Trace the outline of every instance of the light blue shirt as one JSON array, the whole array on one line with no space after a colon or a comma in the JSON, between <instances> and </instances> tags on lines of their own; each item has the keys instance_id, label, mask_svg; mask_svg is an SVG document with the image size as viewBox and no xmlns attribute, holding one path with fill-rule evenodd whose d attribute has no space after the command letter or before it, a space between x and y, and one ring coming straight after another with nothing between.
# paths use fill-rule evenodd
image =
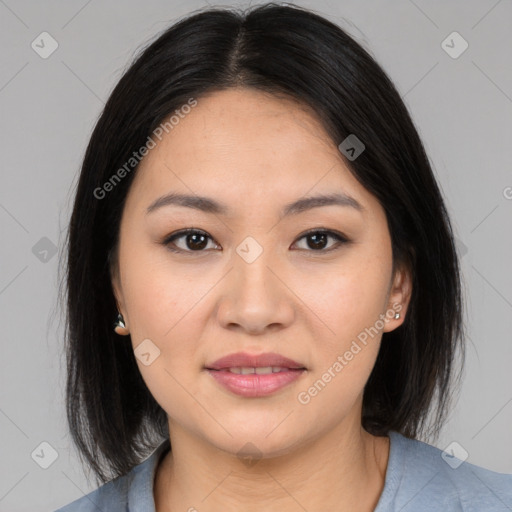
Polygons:
<instances>
[{"instance_id":1,"label":"light blue shirt","mask_svg":"<svg viewBox=\"0 0 512 512\"><path fill-rule=\"evenodd\" d=\"M384 488L374 512L512 512L512 474L504 474L491 471L467 462L461 462L449 455L442 456L443 452L439 449L423 442L409 439L396 432L390 432L390 450ZM109 482L55 512L155 512L153 493L153 483L159 461L169 451L170 443L167 439L154 451L152 455L125 475Z\"/></svg>"}]
</instances>

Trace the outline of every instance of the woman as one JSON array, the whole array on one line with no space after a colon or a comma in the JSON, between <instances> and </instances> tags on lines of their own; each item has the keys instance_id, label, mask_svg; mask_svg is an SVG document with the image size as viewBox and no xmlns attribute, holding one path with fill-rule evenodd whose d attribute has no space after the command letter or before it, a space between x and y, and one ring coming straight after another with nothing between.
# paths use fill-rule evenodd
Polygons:
<instances>
[{"instance_id":1,"label":"woman","mask_svg":"<svg viewBox=\"0 0 512 512\"><path fill-rule=\"evenodd\" d=\"M303 510L412 511L511 510L512 478L459 460L454 449L444 452L417 439L437 434L444 421L456 376L454 362L464 339L460 276L450 220L418 133L395 87L373 58L341 29L316 14L298 7L267 4L241 13L223 9L208 9L179 21L145 49L115 87L96 126L85 155L69 231L68 274L68 365L67 410L72 436L84 460L104 485L60 511L281 511Z\"/></svg>"}]
</instances>

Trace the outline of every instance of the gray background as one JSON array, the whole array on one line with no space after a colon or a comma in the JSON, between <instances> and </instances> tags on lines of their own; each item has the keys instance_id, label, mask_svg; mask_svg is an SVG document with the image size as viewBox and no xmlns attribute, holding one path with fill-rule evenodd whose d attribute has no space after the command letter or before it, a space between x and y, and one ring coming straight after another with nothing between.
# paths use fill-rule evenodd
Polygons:
<instances>
[{"instance_id":1,"label":"gray background","mask_svg":"<svg viewBox=\"0 0 512 512\"><path fill-rule=\"evenodd\" d=\"M1 365L0 378L0 511L51 511L93 489L86 479L68 437L64 409L64 360L62 334L62 314L57 305L59 255L51 252L53 245L61 252L72 199L72 191L88 138L105 100L139 48L176 19L206 3L156 0L114 2L86 1L30 1L0 0L0 107L1 111L0 264ZM512 358L512 272L512 172L512 4L510 0L454 1L397 0L389 2L336 0L296 3L318 10L345 29L376 57L396 84L422 136L452 216L458 240L467 296L467 366L460 397L437 445L442 450L455 440L469 453L468 461L501 472L512 472L512 379L510 369ZM42 59L30 46L46 30L60 45L48 59ZM470 44L467 50L454 60L440 44L455 30ZM47 470L40 467L52 455L48 447L38 448L41 442L49 442L59 456Z\"/></svg>"}]
</instances>

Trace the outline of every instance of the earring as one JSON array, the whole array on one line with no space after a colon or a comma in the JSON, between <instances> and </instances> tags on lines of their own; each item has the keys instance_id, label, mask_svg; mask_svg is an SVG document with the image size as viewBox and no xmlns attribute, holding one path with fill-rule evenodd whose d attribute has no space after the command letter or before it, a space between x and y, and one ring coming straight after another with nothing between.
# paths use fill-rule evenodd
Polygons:
<instances>
[{"instance_id":1,"label":"earring","mask_svg":"<svg viewBox=\"0 0 512 512\"><path fill-rule=\"evenodd\" d=\"M114 324L114 329L116 333L120 335L124 335L128 334L128 329L127 329L123 318L121 314L119 313L118 312L117 320Z\"/></svg>"},{"instance_id":2,"label":"earring","mask_svg":"<svg viewBox=\"0 0 512 512\"><path fill-rule=\"evenodd\" d=\"M399 319L400 317L400 313L396 313L394 317L395 319Z\"/></svg>"}]
</instances>

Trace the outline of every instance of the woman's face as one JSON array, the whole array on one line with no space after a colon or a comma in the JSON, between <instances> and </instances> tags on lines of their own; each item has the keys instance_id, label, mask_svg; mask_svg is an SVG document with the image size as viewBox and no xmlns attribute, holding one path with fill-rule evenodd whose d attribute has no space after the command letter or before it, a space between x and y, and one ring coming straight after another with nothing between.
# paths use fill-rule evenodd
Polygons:
<instances>
[{"instance_id":1,"label":"woman's face","mask_svg":"<svg viewBox=\"0 0 512 512\"><path fill-rule=\"evenodd\" d=\"M377 356L383 331L393 330L404 320L410 289L409 274L399 272L393 277L391 242L384 211L376 199L348 171L341 154L316 119L294 103L247 89L231 89L202 97L142 160L127 198L120 227L119 272L113 279L115 294L131 336L139 369L151 393L168 415L171 436L179 428L216 447L235 454L249 442L263 456L283 454L334 429L360 425L362 393ZM251 355L275 353L295 361L302 370L284 370L283 375L237 374L229 370L210 369L219 358L241 352ZM302 203L293 208L287 205L311 198L336 194L350 196L353 204ZM170 194L190 195L193 201L163 203L147 211L160 197ZM181 234L169 241L170 236L188 228L198 232ZM259 361L254 366L273 366L272 361ZM395 310L402 312L399 320L394 319Z\"/></svg>"}]
</instances>

